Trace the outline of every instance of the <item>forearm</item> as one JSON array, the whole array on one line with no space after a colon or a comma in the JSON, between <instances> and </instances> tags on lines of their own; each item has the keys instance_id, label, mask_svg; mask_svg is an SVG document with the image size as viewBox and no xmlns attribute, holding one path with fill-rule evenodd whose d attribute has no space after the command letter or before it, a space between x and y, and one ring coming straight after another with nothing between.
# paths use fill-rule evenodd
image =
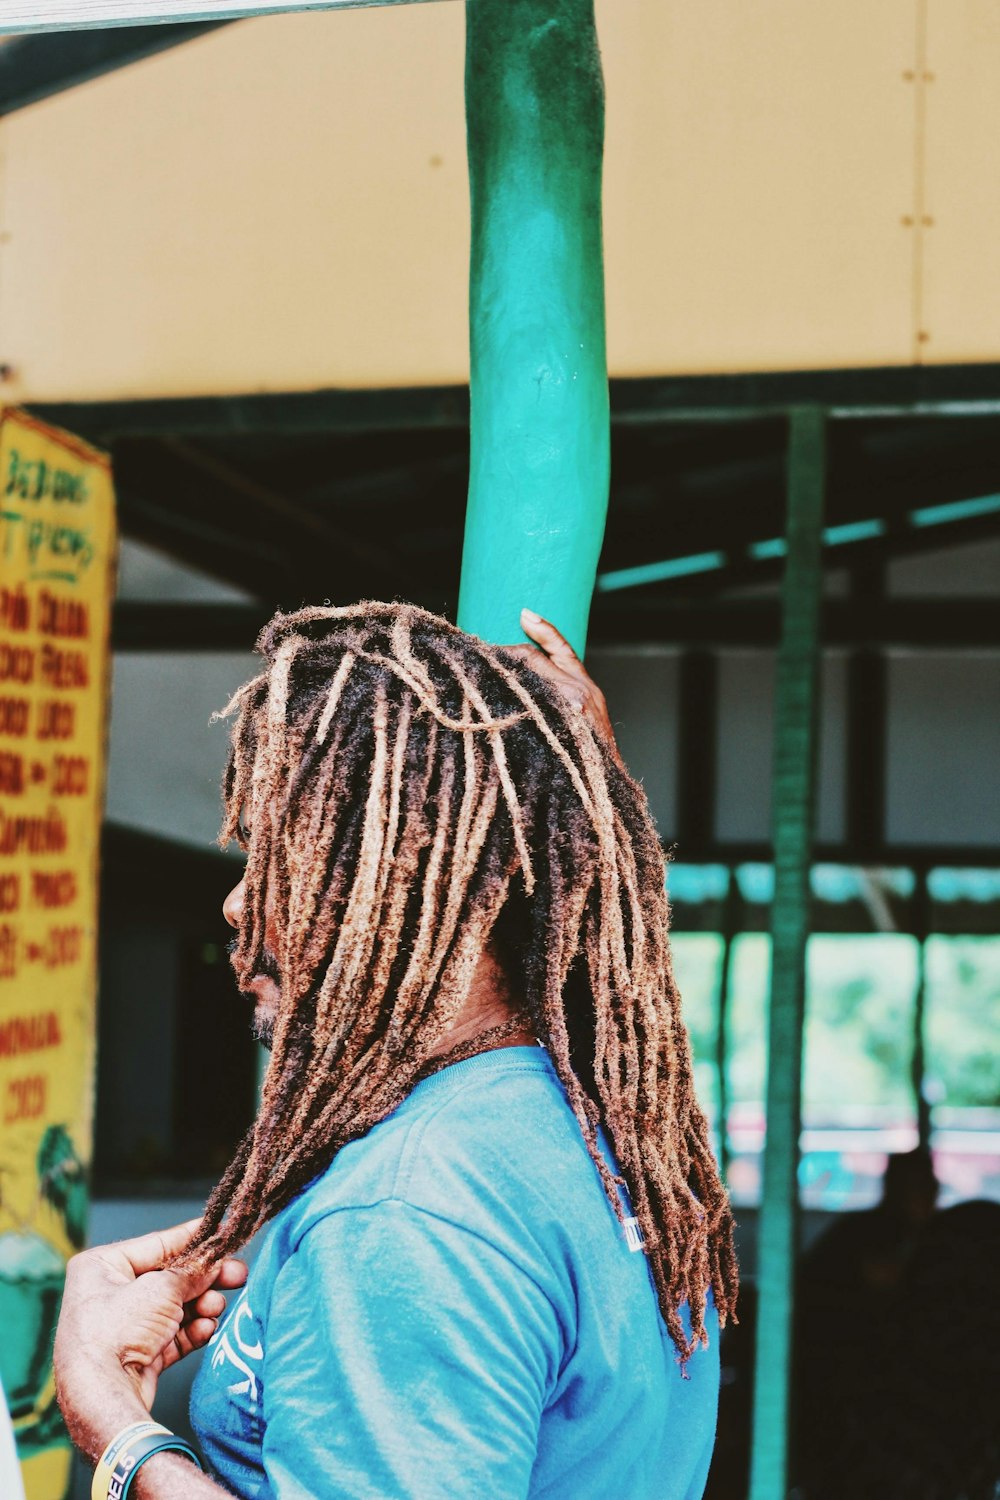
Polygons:
<instances>
[{"instance_id":1,"label":"forearm","mask_svg":"<svg viewBox=\"0 0 1000 1500\"><path fill-rule=\"evenodd\" d=\"M194 1464L182 1454L166 1451L154 1455L143 1464L130 1487L130 1495L139 1500L215 1500L221 1496L231 1496L231 1492L209 1476L197 1470Z\"/></svg>"},{"instance_id":2,"label":"forearm","mask_svg":"<svg viewBox=\"0 0 1000 1500\"><path fill-rule=\"evenodd\" d=\"M178 1452L164 1451L153 1455L141 1465L130 1487L130 1495L137 1500L217 1500L221 1496L227 1496L231 1493L209 1476L200 1471L190 1459ZM113 1405L113 1425L109 1420L103 1431L112 1435L137 1421L148 1420L149 1415L138 1402L124 1401ZM93 1467L109 1441L107 1437L102 1441L93 1436L86 1437L78 1430L75 1440ZM105 1421L112 1416L112 1410L106 1410Z\"/></svg>"},{"instance_id":3,"label":"forearm","mask_svg":"<svg viewBox=\"0 0 1000 1500\"><path fill-rule=\"evenodd\" d=\"M105 1371L104 1378L94 1382L94 1388L101 1391L100 1399L89 1410L79 1401L73 1405L64 1400L63 1408L72 1439L92 1468L113 1436L135 1423L150 1420L150 1415L127 1381ZM220 1496L229 1496L230 1492L210 1477L198 1470L195 1464L181 1453L166 1451L153 1455L142 1464L130 1487L130 1495L139 1500L216 1500Z\"/></svg>"},{"instance_id":4,"label":"forearm","mask_svg":"<svg viewBox=\"0 0 1000 1500\"><path fill-rule=\"evenodd\" d=\"M69 1262L53 1356L57 1396L71 1441L93 1468L113 1442L116 1467L131 1461L136 1500L209 1500L231 1492L205 1475L183 1453L155 1452L136 1470L133 1443L141 1443L142 1432L126 1430L149 1422L160 1374L209 1341L226 1306L225 1293L245 1284L247 1265L232 1257L206 1265L196 1262L186 1267L173 1262L190 1243L200 1221L192 1220L173 1228L79 1253Z\"/></svg>"}]
</instances>

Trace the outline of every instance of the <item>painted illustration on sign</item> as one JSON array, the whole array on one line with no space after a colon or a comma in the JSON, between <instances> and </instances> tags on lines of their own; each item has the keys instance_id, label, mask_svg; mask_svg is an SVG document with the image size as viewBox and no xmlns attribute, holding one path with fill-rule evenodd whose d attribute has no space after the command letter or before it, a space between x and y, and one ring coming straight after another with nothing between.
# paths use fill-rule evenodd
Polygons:
<instances>
[{"instance_id":1,"label":"painted illustration on sign","mask_svg":"<svg viewBox=\"0 0 1000 1500\"><path fill-rule=\"evenodd\" d=\"M50 1355L67 1258L84 1242L91 1129L96 975L97 867L104 774L109 624L116 545L114 499L108 457L15 409L0 413L0 1330L0 1373L14 1425L29 1500L61 1500L69 1478L69 1451L54 1395Z\"/></svg>"}]
</instances>

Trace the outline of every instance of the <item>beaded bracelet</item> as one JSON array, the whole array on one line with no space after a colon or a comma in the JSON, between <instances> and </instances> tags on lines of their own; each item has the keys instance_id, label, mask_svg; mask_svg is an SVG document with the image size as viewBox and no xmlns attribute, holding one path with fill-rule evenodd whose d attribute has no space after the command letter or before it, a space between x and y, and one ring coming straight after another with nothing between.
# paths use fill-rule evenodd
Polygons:
<instances>
[{"instance_id":1,"label":"beaded bracelet","mask_svg":"<svg viewBox=\"0 0 1000 1500\"><path fill-rule=\"evenodd\" d=\"M140 1466L155 1453L162 1451L176 1451L182 1453L201 1469L202 1465L195 1451L188 1442L160 1424L148 1420L132 1424L124 1429L107 1445L96 1466L91 1489L92 1500L125 1500L134 1477Z\"/></svg>"}]
</instances>

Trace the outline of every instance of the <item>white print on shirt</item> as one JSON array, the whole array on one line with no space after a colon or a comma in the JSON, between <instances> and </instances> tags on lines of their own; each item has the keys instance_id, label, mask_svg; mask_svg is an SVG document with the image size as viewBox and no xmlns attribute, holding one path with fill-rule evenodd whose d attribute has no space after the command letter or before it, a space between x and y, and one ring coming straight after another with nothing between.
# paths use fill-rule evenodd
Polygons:
<instances>
[{"instance_id":1,"label":"white print on shirt","mask_svg":"<svg viewBox=\"0 0 1000 1500\"><path fill-rule=\"evenodd\" d=\"M241 1325L248 1319L253 1320L253 1314L244 1291L224 1325L216 1333L210 1342L210 1346L215 1345L212 1361L212 1369L218 1369L228 1362L237 1368L246 1378L227 1385L229 1395L249 1394L252 1403L257 1404L259 1394L256 1374L246 1360L262 1361L264 1352L259 1336L253 1344L247 1342L241 1332ZM240 1354L233 1346L234 1341Z\"/></svg>"},{"instance_id":2,"label":"white print on shirt","mask_svg":"<svg viewBox=\"0 0 1000 1500\"><path fill-rule=\"evenodd\" d=\"M643 1236L641 1226L636 1217L626 1217L623 1221L626 1243L631 1252L643 1251Z\"/></svg>"}]
</instances>

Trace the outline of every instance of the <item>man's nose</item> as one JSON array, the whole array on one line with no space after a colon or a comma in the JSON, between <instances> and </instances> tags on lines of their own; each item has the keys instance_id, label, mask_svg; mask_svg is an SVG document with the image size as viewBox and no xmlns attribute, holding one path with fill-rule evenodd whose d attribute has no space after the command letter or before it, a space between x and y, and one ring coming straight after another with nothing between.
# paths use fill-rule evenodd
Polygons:
<instances>
[{"instance_id":1,"label":"man's nose","mask_svg":"<svg viewBox=\"0 0 1000 1500\"><path fill-rule=\"evenodd\" d=\"M239 927L244 908L245 896L245 880L242 880L230 891L223 903L223 913L226 920L234 929Z\"/></svg>"}]
</instances>

